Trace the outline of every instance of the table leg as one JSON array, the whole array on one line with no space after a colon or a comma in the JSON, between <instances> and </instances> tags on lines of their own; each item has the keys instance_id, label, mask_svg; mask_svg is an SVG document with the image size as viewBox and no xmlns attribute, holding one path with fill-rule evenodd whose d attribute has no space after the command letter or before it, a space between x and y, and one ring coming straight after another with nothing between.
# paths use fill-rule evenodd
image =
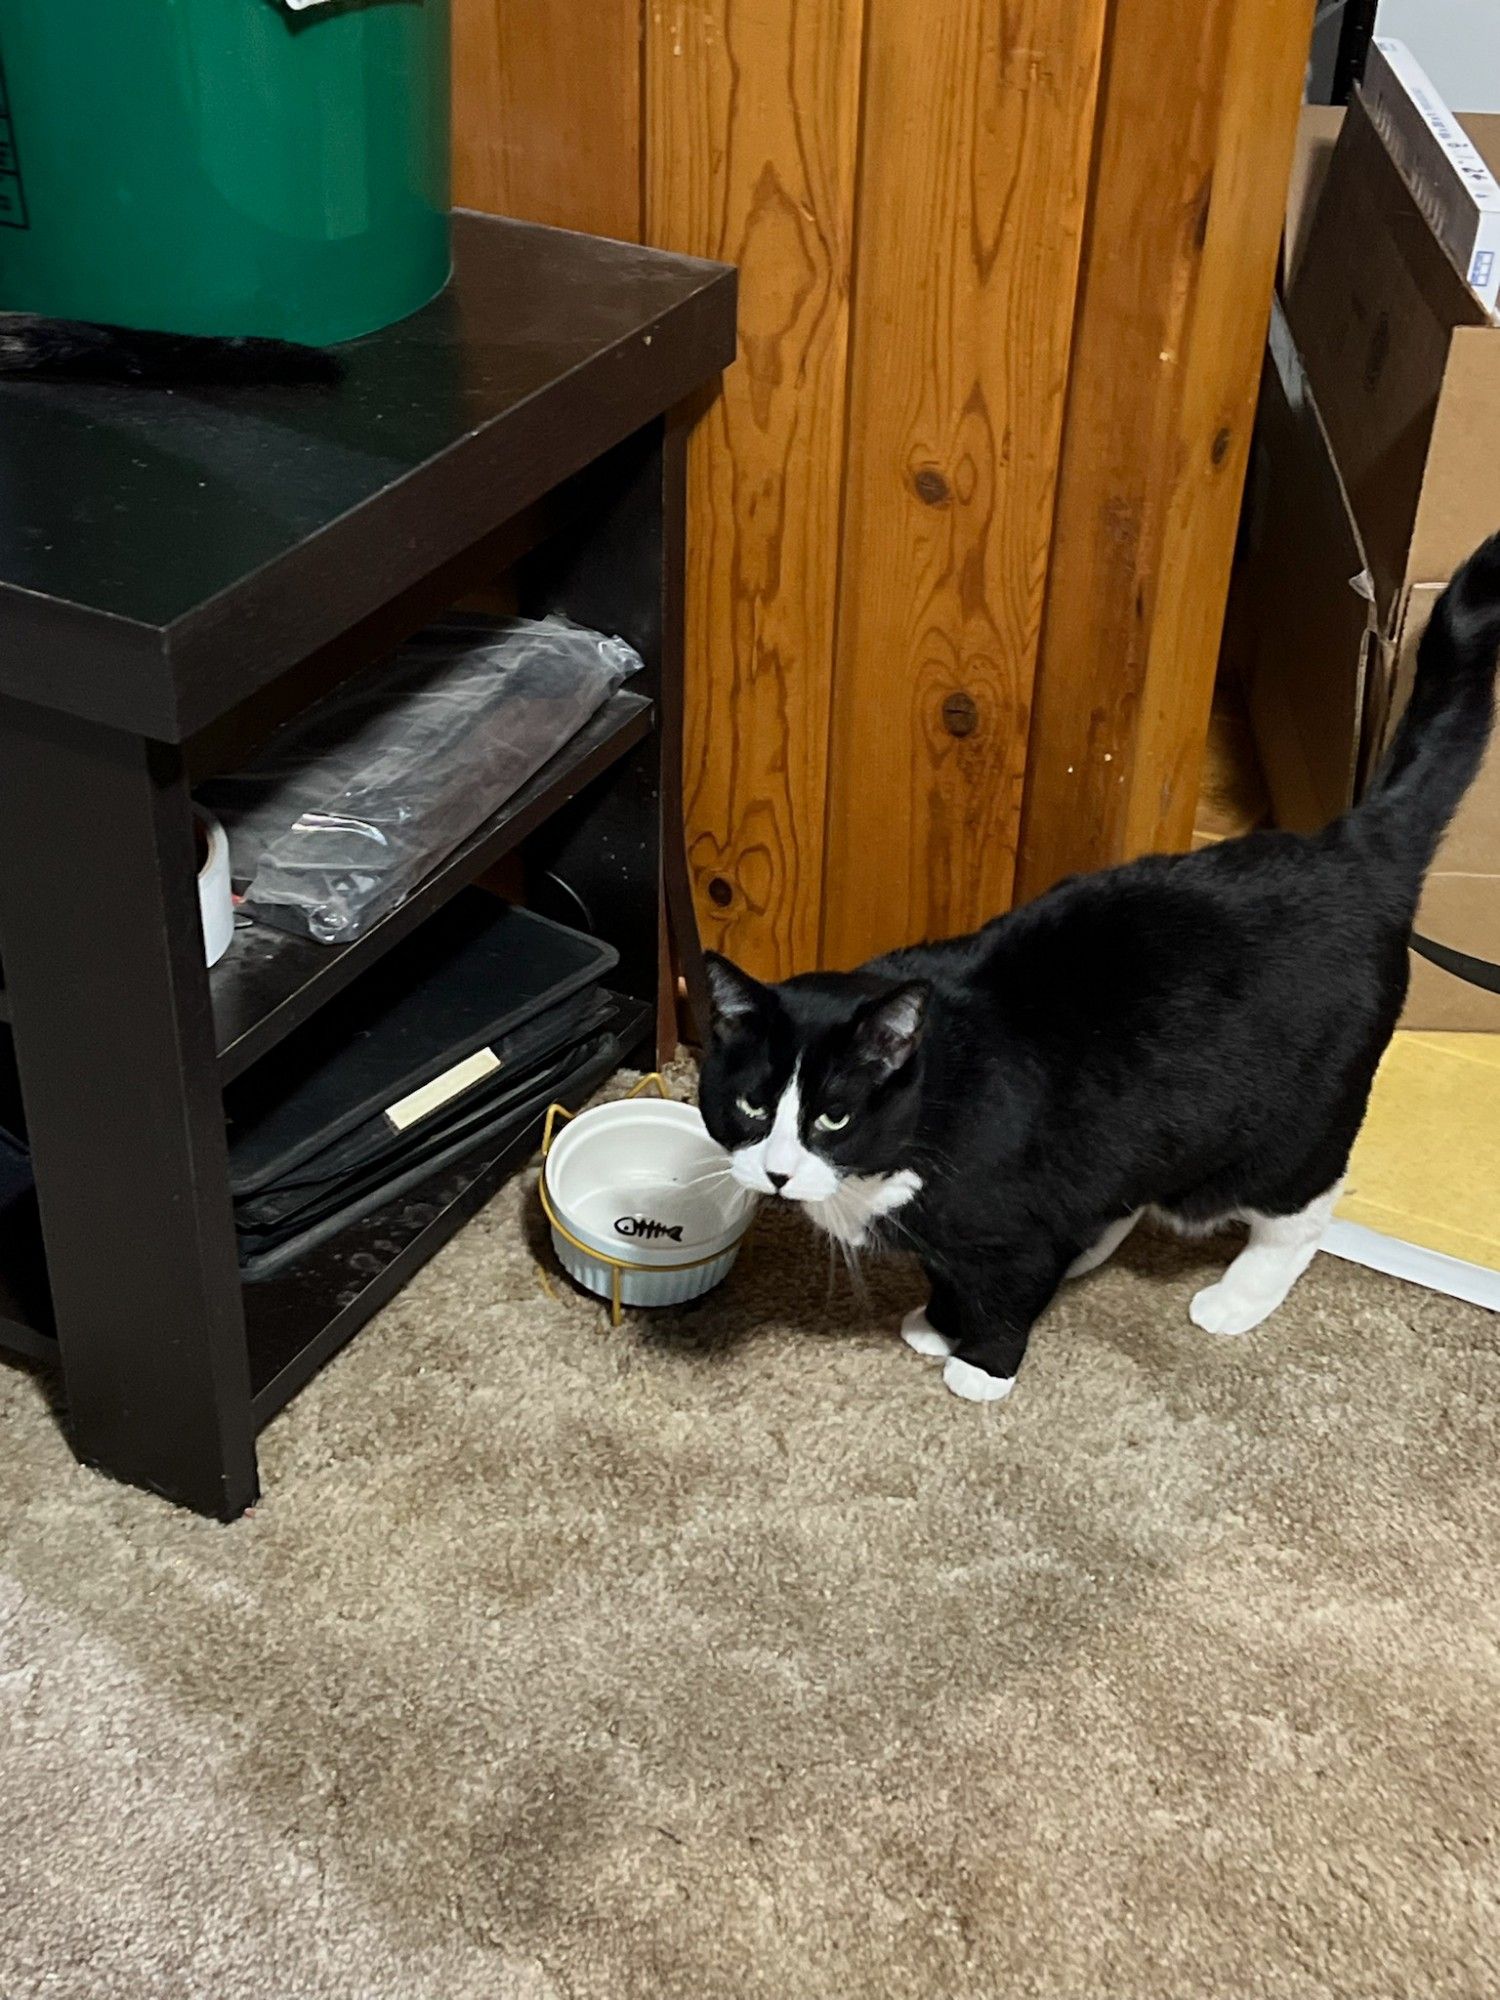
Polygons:
<instances>
[{"instance_id":1,"label":"table leg","mask_svg":"<svg viewBox=\"0 0 1500 2000\"><path fill-rule=\"evenodd\" d=\"M709 1029L708 989L687 853L685 815L685 618L687 506L687 442L691 424L690 412L679 411L667 420L662 453L662 595L659 703L662 791L662 862L667 921L676 966L685 983L690 1031L699 1046L706 1046Z\"/></svg>"},{"instance_id":2,"label":"table leg","mask_svg":"<svg viewBox=\"0 0 1500 2000\"><path fill-rule=\"evenodd\" d=\"M257 1476L243 1315L228 1187L226 1138L198 910L189 790L179 750L6 700L0 703L0 929L73 1444L83 1461L222 1519L238 1514L257 1497Z\"/></svg>"}]
</instances>

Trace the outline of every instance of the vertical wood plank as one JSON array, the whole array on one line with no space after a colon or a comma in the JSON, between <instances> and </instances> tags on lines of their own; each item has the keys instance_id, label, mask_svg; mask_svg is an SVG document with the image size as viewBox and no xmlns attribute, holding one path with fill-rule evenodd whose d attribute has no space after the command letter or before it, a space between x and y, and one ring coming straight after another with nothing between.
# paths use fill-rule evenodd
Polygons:
<instances>
[{"instance_id":1,"label":"vertical wood plank","mask_svg":"<svg viewBox=\"0 0 1500 2000\"><path fill-rule=\"evenodd\" d=\"M453 0L453 155L455 204L636 241L641 235L641 0Z\"/></svg>"},{"instance_id":2,"label":"vertical wood plank","mask_svg":"<svg viewBox=\"0 0 1500 2000\"><path fill-rule=\"evenodd\" d=\"M1310 0L1219 0L1185 11L1173 0L1113 0L1094 200L1089 221L1036 695L1017 893L1029 898L1063 876L1161 846L1189 845L1310 27Z\"/></svg>"},{"instance_id":3,"label":"vertical wood plank","mask_svg":"<svg viewBox=\"0 0 1500 2000\"><path fill-rule=\"evenodd\" d=\"M685 790L690 865L704 941L769 977L808 967L817 959L830 684L835 612L863 0L648 0L646 44L646 237L654 245L735 261L741 272L739 360L691 440L687 596L688 697Z\"/></svg>"},{"instance_id":4,"label":"vertical wood plank","mask_svg":"<svg viewBox=\"0 0 1500 2000\"><path fill-rule=\"evenodd\" d=\"M1010 900L1091 151L1104 0L869 0L849 460L829 792L823 957L838 966L915 937L959 931L1004 908Z\"/></svg>"},{"instance_id":5,"label":"vertical wood plank","mask_svg":"<svg viewBox=\"0 0 1500 2000\"><path fill-rule=\"evenodd\" d=\"M1170 487L1156 610L1128 784L1123 854L1186 848L1191 841L1288 186L1296 138L1312 16L1309 0L1238 0L1232 9L1210 211L1189 345L1190 361L1171 462L1181 471Z\"/></svg>"}]
</instances>

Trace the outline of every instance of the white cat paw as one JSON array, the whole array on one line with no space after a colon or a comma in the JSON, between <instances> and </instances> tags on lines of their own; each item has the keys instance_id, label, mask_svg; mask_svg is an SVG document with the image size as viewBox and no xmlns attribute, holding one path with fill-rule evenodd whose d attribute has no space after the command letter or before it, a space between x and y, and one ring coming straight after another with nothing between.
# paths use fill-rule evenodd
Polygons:
<instances>
[{"instance_id":1,"label":"white cat paw","mask_svg":"<svg viewBox=\"0 0 1500 2000\"><path fill-rule=\"evenodd\" d=\"M1008 1396L1014 1385L1015 1378L999 1378L951 1354L944 1365L943 1378L946 1387L958 1397L971 1402L982 1403L999 1401Z\"/></svg>"},{"instance_id":2,"label":"white cat paw","mask_svg":"<svg viewBox=\"0 0 1500 2000\"><path fill-rule=\"evenodd\" d=\"M1190 1318L1199 1328L1213 1335L1227 1337L1243 1335L1259 1325L1275 1307L1266 1303L1262 1297L1248 1293L1226 1279L1197 1293L1190 1304Z\"/></svg>"},{"instance_id":3,"label":"white cat paw","mask_svg":"<svg viewBox=\"0 0 1500 2000\"><path fill-rule=\"evenodd\" d=\"M917 1353L927 1358L945 1359L952 1354L953 1344L933 1327L924 1308L919 1308L907 1314L901 1325L900 1334L903 1341Z\"/></svg>"}]
</instances>

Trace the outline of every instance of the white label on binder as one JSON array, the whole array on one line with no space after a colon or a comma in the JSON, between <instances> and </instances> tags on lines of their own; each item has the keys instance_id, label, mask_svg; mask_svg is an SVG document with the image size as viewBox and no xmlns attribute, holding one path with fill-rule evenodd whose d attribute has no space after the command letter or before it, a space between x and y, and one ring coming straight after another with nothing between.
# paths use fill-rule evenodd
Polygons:
<instances>
[{"instance_id":1,"label":"white label on binder","mask_svg":"<svg viewBox=\"0 0 1500 2000\"><path fill-rule=\"evenodd\" d=\"M384 1115L394 1130L402 1132L431 1114L501 1067L500 1060L489 1047L477 1051L387 1108Z\"/></svg>"}]
</instances>

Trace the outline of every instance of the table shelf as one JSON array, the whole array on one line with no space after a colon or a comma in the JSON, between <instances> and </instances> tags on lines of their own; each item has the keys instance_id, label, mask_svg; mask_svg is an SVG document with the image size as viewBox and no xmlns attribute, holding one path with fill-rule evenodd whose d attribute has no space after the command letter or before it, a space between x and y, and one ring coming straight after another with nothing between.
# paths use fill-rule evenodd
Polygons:
<instances>
[{"instance_id":1,"label":"table shelf","mask_svg":"<svg viewBox=\"0 0 1500 2000\"><path fill-rule=\"evenodd\" d=\"M512 849L516 892L570 912L617 955L609 983L638 1010L635 1039L667 1052L677 977L700 1010L707 992L681 821L687 430L702 393L735 357L735 278L723 267L529 224L457 215L452 283L427 308L345 347L343 379L324 388L0 383L0 485L21 500L0 523L0 1019L9 1023L42 1224L0 1261L0 1347L59 1362L68 1439L83 1461L217 1518L233 1518L257 1497L256 1430L524 1160L535 1138L433 1173L431 1185L256 1285L239 1277L224 1138L225 1084L252 1091L261 1058L398 946ZM337 949L250 925L217 968L204 969L191 857L192 788L213 773L243 766L277 727L452 605L501 594L509 608L620 635L643 669L529 785L499 808L370 935Z\"/></svg>"},{"instance_id":2,"label":"table shelf","mask_svg":"<svg viewBox=\"0 0 1500 2000\"><path fill-rule=\"evenodd\" d=\"M437 1170L429 1180L349 1227L282 1274L243 1287L255 1421L262 1427L333 1353L337 1352L395 1293L539 1148L544 1121L539 1115L520 1135ZM654 1026L649 1007L624 1001L614 1031L628 1058L649 1045ZM579 1109L617 1066L613 1056L580 1069L558 1093L558 1101Z\"/></svg>"},{"instance_id":3,"label":"table shelf","mask_svg":"<svg viewBox=\"0 0 1500 2000\"><path fill-rule=\"evenodd\" d=\"M211 974L210 987L222 1081L230 1081L333 998L458 891L515 848L552 815L651 733L653 706L647 698L622 689L530 781L440 863L400 906L361 938L345 946L328 946L259 924L239 932L229 954Z\"/></svg>"},{"instance_id":4,"label":"table shelf","mask_svg":"<svg viewBox=\"0 0 1500 2000\"><path fill-rule=\"evenodd\" d=\"M407 1279L539 1149L543 1120L539 1116L503 1144L493 1142L435 1171L428 1180L353 1224L278 1275L242 1287L255 1423L261 1426L406 1283ZM52 1331L40 1234L32 1218L31 1226L11 1227L0 1241L0 1350L55 1365L59 1347ZM654 1024L649 1007L617 997L618 1014L612 1030L627 1059L649 1047ZM581 1067L558 1091L558 1100L577 1110L617 1066L613 1056Z\"/></svg>"},{"instance_id":5,"label":"table shelf","mask_svg":"<svg viewBox=\"0 0 1500 2000\"><path fill-rule=\"evenodd\" d=\"M654 720L651 700L627 690L619 691L530 781L467 838L401 904L365 936L345 947L329 947L261 924L240 931L228 956L212 971L210 988L221 1077L227 1084L309 1018L456 892L521 844L532 832L650 734ZM0 1025L10 1021L8 997L0 982Z\"/></svg>"}]
</instances>

